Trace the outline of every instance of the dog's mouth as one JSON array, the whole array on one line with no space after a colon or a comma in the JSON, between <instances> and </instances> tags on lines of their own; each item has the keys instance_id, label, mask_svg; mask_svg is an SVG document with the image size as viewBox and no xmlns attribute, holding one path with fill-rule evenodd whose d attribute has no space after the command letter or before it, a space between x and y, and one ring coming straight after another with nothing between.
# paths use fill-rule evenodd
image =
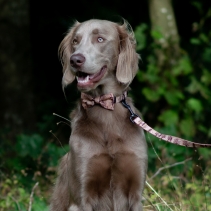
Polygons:
<instances>
[{"instance_id":1,"label":"dog's mouth","mask_svg":"<svg viewBox=\"0 0 211 211\"><path fill-rule=\"evenodd\" d=\"M104 75L107 69L106 65L105 67L104 65L99 72L93 74L89 74L84 72L78 71L76 75L76 77L78 84L79 87L83 87L92 85L100 80Z\"/></svg>"}]
</instances>

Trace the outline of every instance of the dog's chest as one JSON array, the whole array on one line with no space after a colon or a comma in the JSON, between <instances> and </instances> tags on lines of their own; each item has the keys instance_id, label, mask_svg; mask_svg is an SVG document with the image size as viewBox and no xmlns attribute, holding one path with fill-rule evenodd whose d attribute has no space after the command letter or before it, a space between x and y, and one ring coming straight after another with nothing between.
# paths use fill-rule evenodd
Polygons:
<instances>
[{"instance_id":1,"label":"dog's chest","mask_svg":"<svg viewBox=\"0 0 211 211\"><path fill-rule=\"evenodd\" d=\"M77 120L72 132L73 135L77 135L77 137L80 137L80 141L77 141L76 145L81 149L85 146L85 148L90 148L94 150L99 151L103 150L106 153L110 154L111 156L116 154L116 153L130 150L133 151L137 144L139 145L142 134L139 128L137 127L130 121L128 112L126 109L118 110L118 112L105 110L106 109L91 109L86 112L89 112Z\"/></svg>"}]
</instances>

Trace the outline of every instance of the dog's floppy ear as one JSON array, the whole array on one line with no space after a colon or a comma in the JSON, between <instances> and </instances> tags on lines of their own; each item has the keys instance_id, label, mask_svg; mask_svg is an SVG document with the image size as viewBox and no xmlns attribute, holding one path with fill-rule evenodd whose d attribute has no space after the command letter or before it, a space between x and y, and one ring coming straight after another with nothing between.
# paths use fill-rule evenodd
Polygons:
<instances>
[{"instance_id":1,"label":"dog's floppy ear","mask_svg":"<svg viewBox=\"0 0 211 211\"><path fill-rule=\"evenodd\" d=\"M129 24L124 20L124 24L122 25L117 25L117 29L119 34L120 50L117 66L116 76L118 81L124 84L128 84L129 85L132 81L138 70L138 66L139 56L136 52L136 42L133 31L132 30Z\"/></svg>"},{"instance_id":2,"label":"dog's floppy ear","mask_svg":"<svg viewBox=\"0 0 211 211\"><path fill-rule=\"evenodd\" d=\"M76 30L80 24L80 23L76 21L75 23L70 29L67 34L62 41L59 46L58 52L59 56L60 59L63 67L63 74L62 83L63 91L68 84L72 83L75 78L75 77L71 71L70 61L70 57L72 53L72 48L71 44L73 37L74 34Z\"/></svg>"}]
</instances>

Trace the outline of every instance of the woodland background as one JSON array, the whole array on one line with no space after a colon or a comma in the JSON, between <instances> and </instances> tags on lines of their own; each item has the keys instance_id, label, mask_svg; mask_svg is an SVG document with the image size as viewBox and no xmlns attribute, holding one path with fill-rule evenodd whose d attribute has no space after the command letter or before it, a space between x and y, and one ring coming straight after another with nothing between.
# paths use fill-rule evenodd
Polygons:
<instances>
[{"instance_id":1,"label":"woodland background","mask_svg":"<svg viewBox=\"0 0 211 211\"><path fill-rule=\"evenodd\" d=\"M53 115L53 112L67 118L80 94L76 89L74 82L66 91L68 98L66 102L61 86L62 70L57 54L58 46L68 29L75 20L82 21L93 18L106 19L122 23L122 17L130 23L135 32L137 40L137 50L141 56L140 69L132 85L130 94L134 99L136 107L142 112L145 121L151 126L163 133L179 136L197 142L211 144L211 1L205 0L141 0L138 5L135 0L127 2L118 0L97 1L93 0L88 1L46 0L0 0L0 145L0 211L32 211L43 211L48 210L49 197L54 183L59 158L68 150L68 140L70 132L69 122ZM149 164L146 187L144 193L144 210L183 210L206 211L211 210L211 154L210 149L190 149L163 142L150 135L146 134L148 144Z\"/></svg>"}]
</instances>

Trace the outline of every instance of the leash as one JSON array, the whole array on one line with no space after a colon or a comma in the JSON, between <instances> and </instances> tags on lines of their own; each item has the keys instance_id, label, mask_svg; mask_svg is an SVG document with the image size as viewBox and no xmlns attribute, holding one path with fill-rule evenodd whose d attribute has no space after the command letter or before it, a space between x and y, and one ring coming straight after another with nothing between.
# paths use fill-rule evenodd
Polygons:
<instances>
[{"instance_id":1,"label":"leash","mask_svg":"<svg viewBox=\"0 0 211 211\"><path fill-rule=\"evenodd\" d=\"M154 136L167 142L178 145L193 148L211 148L211 144L207 144L195 143L184 139L169 135L162 134L158 132L145 123L138 115L133 112L130 106L126 103L125 98L121 101L121 102L124 107L128 109L131 115L130 118L131 122L135 123L137 125Z\"/></svg>"},{"instance_id":2,"label":"leash","mask_svg":"<svg viewBox=\"0 0 211 211\"><path fill-rule=\"evenodd\" d=\"M137 125L154 136L158 138L167 142L182 146L193 148L197 148L201 147L206 148L211 148L211 144L206 144L196 143L177 137L169 135L162 134L158 132L145 123L138 115L133 112L129 104L126 103L127 91L126 91L121 95L116 97L111 93L97 97L93 97L87 94L83 93L81 93L81 97L82 105L84 109L87 109L97 104L108 110L114 110L114 104L117 103L121 102L124 107L128 109L131 115L130 116L130 120Z\"/></svg>"}]
</instances>

